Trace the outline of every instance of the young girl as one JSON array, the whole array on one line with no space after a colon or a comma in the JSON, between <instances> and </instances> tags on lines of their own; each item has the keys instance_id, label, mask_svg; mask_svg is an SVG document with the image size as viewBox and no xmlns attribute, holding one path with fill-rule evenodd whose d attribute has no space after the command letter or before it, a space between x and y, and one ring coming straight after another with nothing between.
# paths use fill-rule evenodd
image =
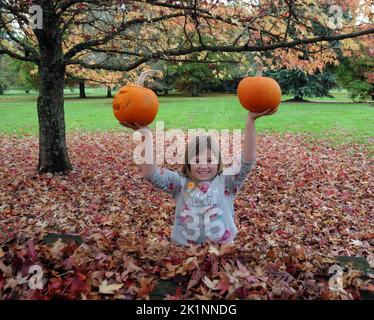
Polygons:
<instances>
[{"instance_id":1,"label":"young girl","mask_svg":"<svg viewBox=\"0 0 374 320\"><path fill-rule=\"evenodd\" d=\"M205 137L199 136L189 143L185 157L185 162L181 173L164 168L160 168L153 164L141 164L142 174L156 186L171 194L176 200L176 211L172 234L172 240L181 245L196 244L202 244L208 240L214 243L232 243L237 233L237 229L234 223L234 210L233 203L236 194L244 182L256 159L256 143L255 120L262 116L271 115L277 111L276 109L258 113L249 112L245 127L243 151L241 157L241 165L239 173L233 175L223 174L222 158L216 142L209 136ZM152 141L152 135L149 127L140 127L139 125L123 122L122 125L135 130L141 129L146 141Z\"/></svg>"}]
</instances>

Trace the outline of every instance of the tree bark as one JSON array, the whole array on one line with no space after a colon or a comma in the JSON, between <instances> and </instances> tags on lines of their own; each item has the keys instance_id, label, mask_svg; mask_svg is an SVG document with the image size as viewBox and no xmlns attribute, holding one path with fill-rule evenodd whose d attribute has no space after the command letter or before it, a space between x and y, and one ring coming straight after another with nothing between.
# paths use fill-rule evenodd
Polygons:
<instances>
[{"instance_id":1,"label":"tree bark","mask_svg":"<svg viewBox=\"0 0 374 320\"><path fill-rule=\"evenodd\" d=\"M109 86L107 86L107 98L112 98L112 94L111 87Z\"/></svg>"},{"instance_id":2,"label":"tree bark","mask_svg":"<svg viewBox=\"0 0 374 320\"><path fill-rule=\"evenodd\" d=\"M80 81L79 82L79 88L80 94L79 98L86 98L85 88L85 84L84 80Z\"/></svg>"},{"instance_id":3,"label":"tree bark","mask_svg":"<svg viewBox=\"0 0 374 320\"><path fill-rule=\"evenodd\" d=\"M39 75L40 79L39 94L37 105L39 124L39 158L38 169L40 173L49 172L62 172L71 169L71 165L69 160L66 143L64 112L64 99L63 94L65 73L65 69L61 35L58 26L58 19L55 14L53 7L53 2L43 2L43 12L44 28L35 32L39 41L40 58L38 65Z\"/></svg>"}]
</instances>

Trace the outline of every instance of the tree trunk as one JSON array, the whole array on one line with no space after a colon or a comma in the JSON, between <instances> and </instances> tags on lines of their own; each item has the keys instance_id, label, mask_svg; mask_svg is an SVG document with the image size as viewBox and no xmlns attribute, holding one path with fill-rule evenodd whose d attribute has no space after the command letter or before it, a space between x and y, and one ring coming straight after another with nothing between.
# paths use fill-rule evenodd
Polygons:
<instances>
[{"instance_id":1,"label":"tree trunk","mask_svg":"<svg viewBox=\"0 0 374 320\"><path fill-rule=\"evenodd\" d=\"M85 84L84 80L80 81L79 82L79 86L80 94L79 98L86 98L85 88Z\"/></svg>"},{"instance_id":2,"label":"tree trunk","mask_svg":"<svg viewBox=\"0 0 374 320\"><path fill-rule=\"evenodd\" d=\"M112 98L112 94L111 87L109 86L107 86L107 98Z\"/></svg>"},{"instance_id":3,"label":"tree trunk","mask_svg":"<svg viewBox=\"0 0 374 320\"><path fill-rule=\"evenodd\" d=\"M195 97L199 95L198 92L198 83L193 83L192 90L192 96Z\"/></svg>"},{"instance_id":4,"label":"tree trunk","mask_svg":"<svg viewBox=\"0 0 374 320\"><path fill-rule=\"evenodd\" d=\"M302 96L298 95L295 95L293 99L285 100L288 102L305 102L308 100L304 100Z\"/></svg>"},{"instance_id":5,"label":"tree trunk","mask_svg":"<svg viewBox=\"0 0 374 320\"><path fill-rule=\"evenodd\" d=\"M36 29L35 33L38 39L40 54L40 59L38 66L40 80L39 93L37 104L39 124L39 158L38 169L40 173L49 172L60 172L71 169L66 144L64 110L64 100L63 93L64 85L65 69L62 45L62 38L59 30L58 19L55 14L52 2L47 1L43 3L43 21L44 25L43 29Z\"/></svg>"},{"instance_id":6,"label":"tree trunk","mask_svg":"<svg viewBox=\"0 0 374 320\"><path fill-rule=\"evenodd\" d=\"M4 90L2 86L0 86L0 95L3 95L4 94Z\"/></svg>"}]
</instances>

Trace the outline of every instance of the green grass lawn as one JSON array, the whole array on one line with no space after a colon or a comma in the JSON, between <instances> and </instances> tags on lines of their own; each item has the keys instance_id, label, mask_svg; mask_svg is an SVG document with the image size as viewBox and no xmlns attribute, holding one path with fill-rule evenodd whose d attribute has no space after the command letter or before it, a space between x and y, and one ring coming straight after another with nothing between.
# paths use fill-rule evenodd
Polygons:
<instances>
[{"instance_id":1,"label":"green grass lawn","mask_svg":"<svg viewBox=\"0 0 374 320\"><path fill-rule=\"evenodd\" d=\"M346 142L351 141L368 144L372 141L374 129L374 111L373 104L365 103L343 104L338 101L347 100L347 93L334 93L335 98L329 103L328 99L323 103L282 103L277 113L273 116L260 119L256 124L258 132L272 132L302 134L306 134L313 138L325 137L337 142ZM240 105L236 95L220 94L207 94L194 98L179 94L159 97L160 105L156 121L165 121L165 129L174 128L181 128L230 129L243 128L247 112ZM114 117L112 111L112 99L104 98L106 90L87 89L88 99L77 99L78 92L65 91L66 96L65 105L65 118L68 131L81 130L94 131L99 130L123 130ZM36 103L37 95L34 93L27 95L14 91L0 97L0 134L14 134L21 135L27 133L37 134L38 129ZM150 126L155 128L155 122ZM283 97L284 101L290 97Z\"/></svg>"}]
</instances>

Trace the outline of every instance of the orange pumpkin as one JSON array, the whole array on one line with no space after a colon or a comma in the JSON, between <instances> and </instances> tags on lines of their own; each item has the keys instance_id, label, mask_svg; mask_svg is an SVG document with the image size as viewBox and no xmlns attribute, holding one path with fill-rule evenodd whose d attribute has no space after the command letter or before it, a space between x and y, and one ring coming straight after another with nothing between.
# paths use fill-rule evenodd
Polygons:
<instances>
[{"instance_id":1,"label":"orange pumpkin","mask_svg":"<svg viewBox=\"0 0 374 320\"><path fill-rule=\"evenodd\" d=\"M113 108L114 116L121 122L137 123L142 126L148 125L154 121L158 111L158 99L156 94L150 89L143 87L144 81L147 76L157 71L151 70L142 73L136 83L122 87L113 99Z\"/></svg>"},{"instance_id":2,"label":"orange pumpkin","mask_svg":"<svg viewBox=\"0 0 374 320\"><path fill-rule=\"evenodd\" d=\"M246 77L241 80L238 86L237 92L241 105L248 110L252 112L263 112L268 109L275 109L279 106L281 99L281 89L278 83L274 79L267 77L261 77L261 71L259 71L257 76L253 77Z\"/></svg>"}]
</instances>

